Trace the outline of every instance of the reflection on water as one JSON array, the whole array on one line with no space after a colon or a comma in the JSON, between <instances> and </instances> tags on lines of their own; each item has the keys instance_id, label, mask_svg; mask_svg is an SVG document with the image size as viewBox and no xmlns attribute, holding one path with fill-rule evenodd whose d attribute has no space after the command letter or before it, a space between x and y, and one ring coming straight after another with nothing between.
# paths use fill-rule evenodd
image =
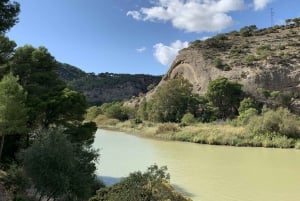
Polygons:
<instances>
[{"instance_id":1,"label":"reflection on water","mask_svg":"<svg viewBox=\"0 0 300 201\"><path fill-rule=\"evenodd\" d=\"M139 170L144 171L146 168L155 163L160 166L164 165L168 165L168 170L171 175L171 182L177 189L193 199L195 201L298 201L300 198L300 176L299 172L300 168L300 150L289 150L258 148L242 148L219 146L202 145L189 143L163 141L147 139L112 131L98 130L95 141L95 148L101 148L101 157L98 166L98 175L103 176L117 178L125 177L131 172Z\"/></svg>"}]
</instances>

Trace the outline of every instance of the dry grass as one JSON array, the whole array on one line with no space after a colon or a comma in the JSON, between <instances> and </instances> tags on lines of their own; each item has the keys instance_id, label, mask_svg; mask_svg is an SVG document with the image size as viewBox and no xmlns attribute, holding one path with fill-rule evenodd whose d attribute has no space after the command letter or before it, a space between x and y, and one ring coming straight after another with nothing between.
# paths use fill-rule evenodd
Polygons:
<instances>
[{"instance_id":1,"label":"dry grass","mask_svg":"<svg viewBox=\"0 0 300 201\"><path fill-rule=\"evenodd\" d=\"M143 122L139 124L135 124L134 122L129 120L124 122L116 121L99 116L97 124L100 128L122 131L123 132L129 133L143 137L152 138L156 138L166 140L183 141L204 144L218 145L241 146L264 147L291 148L296 148L300 149L300 142L293 139L281 136L277 136L252 135L247 133L245 127L238 127L234 126L229 123L200 123L182 127L176 124L164 123L166 124L149 122Z\"/></svg>"}]
</instances>

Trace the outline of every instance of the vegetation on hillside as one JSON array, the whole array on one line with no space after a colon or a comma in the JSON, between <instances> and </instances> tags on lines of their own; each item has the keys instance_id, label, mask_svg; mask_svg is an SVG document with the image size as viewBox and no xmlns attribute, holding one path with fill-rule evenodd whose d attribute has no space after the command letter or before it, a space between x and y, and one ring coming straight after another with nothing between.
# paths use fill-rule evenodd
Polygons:
<instances>
[{"instance_id":1,"label":"vegetation on hillside","mask_svg":"<svg viewBox=\"0 0 300 201\"><path fill-rule=\"evenodd\" d=\"M231 31L233 32L219 34L215 36L202 41L200 40L196 40L190 43L189 48L200 48L206 60L215 66L215 67L224 71L229 71L236 67L241 68L245 67L262 68L264 65L260 62L267 60L269 63L287 66L296 62L300 58L298 53L300 49L299 32L299 18L286 19L286 25L277 25L272 27L260 29L255 25L252 25L243 27L238 31Z\"/></svg>"},{"instance_id":2,"label":"vegetation on hillside","mask_svg":"<svg viewBox=\"0 0 300 201\"><path fill-rule=\"evenodd\" d=\"M139 74L132 75L128 74L102 73L97 74L91 73L87 73L73 66L66 64L60 64L57 71L61 80L65 81L70 87L82 93L86 96L89 105L98 105L106 102L119 101L130 98L134 96L138 96L142 93L145 93L153 88L161 80L162 76L158 76Z\"/></svg>"}]
</instances>

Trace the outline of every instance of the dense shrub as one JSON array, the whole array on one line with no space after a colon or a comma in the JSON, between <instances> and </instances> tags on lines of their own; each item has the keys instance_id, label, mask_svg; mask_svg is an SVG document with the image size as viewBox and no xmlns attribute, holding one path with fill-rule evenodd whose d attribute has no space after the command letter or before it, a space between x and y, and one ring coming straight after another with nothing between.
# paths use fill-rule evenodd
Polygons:
<instances>
[{"instance_id":1,"label":"dense shrub","mask_svg":"<svg viewBox=\"0 0 300 201\"><path fill-rule=\"evenodd\" d=\"M242 94L242 85L238 83L234 82L228 80L228 78L223 77L217 79L210 82L209 82L207 91L205 95L212 104L214 106L218 108L219 112L219 118L223 119L230 118L236 116L238 112L237 110L240 102L240 98Z\"/></svg>"},{"instance_id":2,"label":"dense shrub","mask_svg":"<svg viewBox=\"0 0 300 201\"><path fill-rule=\"evenodd\" d=\"M196 119L193 114L189 113L187 113L182 117L181 122L181 124L184 125L190 125L196 123L197 120Z\"/></svg>"},{"instance_id":3,"label":"dense shrub","mask_svg":"<svg viewBox=\"0 0 300 201\"><path fill-rule=\"evenodd\" d=\"M256 32L257 30L257 26L255 25L249 25L251 26L246 26L241 28L240 30L240 34L245 37L253 36Z\"/></svg>"},{"instance_id":4,"label":"dense shrub","mask_svg":"<svg viewBox=\"0 0 300 201\"><path fill-rule=\"evenodd\" d=\"M240 105L238 109L239 113L243 113L247 110L251 108L256 108L256 106L254 102L251 98L244 98L240 103Z\"/></svg>"},{"instance_id":5,"label":"dense shrub","mask_svg":"<svg viewBox=\"0 0 300 201\"><path fill-rule=\"evenodd\" d=\"M93 107L88 108L86 115L86 118L84 118L88 121L91 121L95 119L100 113L101 115L101 111L100 108L96 106L91 106Z\"/></svg>"},{"instance_id":6,"label":"dense shrub","mask_svg":"<svg viewBox=\"0 0 300 201\"><path fill-rule=\"evenodd\" d=\"M247 129L250 133L260 135L277 135L298 138L300 137L299 122L296 116L288 111L288 110L284 108L280 108L275 111L273 110L269 110L264 113L260 116L256 116L250 119L248 126L247 124Z\"/></svg>"},{"instance_id":7,"label":"dense shrub","mask_svg":"<svg viewBox=\"0 0 300 201\"><path fill-rule=\"evenodd\" d=\"M99 113L101 114L105 114L108 118L112 118L117 119L121 121L127 120L131 117L133 116L133 111L131 108L124 106L123 105L121 102L115 102L111 103L106 103L100 106Z\"/></svg>"},{"instance_id":8,"label":"dense shrub","mask_svg":"<svg viewBox=\"0 0 300 201\"><path fill-rule=\"evenodd\" d=\"M249 123L250 119L255 117L258 113L258 111L254 108L250 108L246 110L242 112L241 112L237 118L234 123L236 125L247 125Z\"/></svg>"},{"instance_id":9,"label":"dense shrub","mask_svg":"<svg viewBox=\"0 0 300 201\"><path fill-rule=\"evenodd\" d=\"M170 200L175 201L189 201L190 199L185 198L178 193L173 189L169 183L169 174L166 172L167 168L165 167L158 167L157 165L153 165L148 168L146 172L139 172L141 171L130 173L129 176L123 179L118 183L110 187L102 188L98 190L96 195L88 201L166 201Z\"/></svg>"}]
</instances>

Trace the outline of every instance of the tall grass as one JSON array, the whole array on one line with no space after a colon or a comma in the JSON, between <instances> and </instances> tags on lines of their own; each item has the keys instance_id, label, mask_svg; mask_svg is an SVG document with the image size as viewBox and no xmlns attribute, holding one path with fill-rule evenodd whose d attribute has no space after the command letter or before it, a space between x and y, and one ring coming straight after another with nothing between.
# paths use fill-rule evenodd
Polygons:
<instances>
[{"instance_id":1,"label":"tall grass","mask_svg":"<svg viewBox=\"0 0 300 201\"><path fill-rule=\"evenodd\" d=\"M300 149L300 140L296 140L292 138L288 138L287 136L270 135L250 134L246 128L241 126L233 126L230 122L212 123L199 123L182 127L178 124L172 123L155 123L146 121L137 124L132 121L125 121L123 122L111 119L105 118L102 116L98 118L97 125L102 128L117 130L145 137L156 138L167 140L183 141L202 144L221 145L235 146L258 147L290 148L295 148Z\"/></svg>"}]
</instances>

